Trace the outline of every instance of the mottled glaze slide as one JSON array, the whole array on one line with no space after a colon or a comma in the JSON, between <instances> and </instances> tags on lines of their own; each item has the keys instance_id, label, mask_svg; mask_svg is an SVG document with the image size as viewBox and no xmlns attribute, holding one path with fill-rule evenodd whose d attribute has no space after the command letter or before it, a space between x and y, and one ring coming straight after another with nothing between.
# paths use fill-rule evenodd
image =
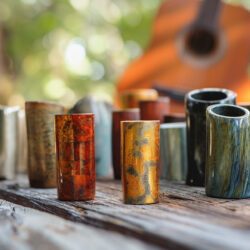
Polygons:
<instances>
[{"instance_id":1,"label":"mottled glaze slide","mask_svg":"<svg viewBox=\"0 0 250 250\"><path fill-rule=\"evenodd\" d=\"M94 114L88 114L57 115L55 118L56 128L56 142L57 164L57 180L58 196L59 200L80 201L92 200L95 196L95 184L96 180L95 163L95 144L94 140L95 136L94 129Z\"/></svg>"},{"instance_id":2,"label":"mottled glaze slide","mask_svg":"<svg viewBox=\"0 0 250 250\"><path fill-rule=\"evenodd\" d=\"M235 104L236 98L236 94L232 91L226 89L212 88L205 88L191 91L187 94L185 99L186 109L187 135L188 159L188 170L186 183L189 185L198 186L204 186L205 176L205 166L206 144L206 110L208 106L215 104L223 103L228 104Z\"/></svg>"},{"instance_id":3,"label":"mottled glaze slide","mask_svg":"<svg viewBox=\"0 0 250 250\"><path fill-rule=\"evenodd\" d=\"M159 200L159 128L159 121L123 121L121 124L121 154L122 174L123 188L124 202L127 204L148 204L157 203Z\"/></svg>"},{"instance_id":4,"label":"mottled glaze slide","mask_svg":"<svg viewBox=\"0 0 250 250\"><path fill-rule=\"evenodd\" d=\"M24 145L19 145L19 140L20 134L18 128L18 116L20 111L19 107L15 107L5 106L0 105L0 180L7 179L11 179L15 178L18 163L18 153L20 146Z\"/></svg>"},{"instance_id":5,"label":"mottled glaze slide","mask_svg":"<svg viewBox=\"0 0 250 250\"><path fill-rule=\"evenodd\" d=\"M158 120L161 122L159 123L163 123L165 114L166 115L169 114L170 110L170 99L167 97L161 97L156 100L148 100L140 101L139 103L141 120Z\"/></svg>"},{"instance_id":6,"label":"mottled glaze slide","mask_svg":"<svg viewBox=\"0 0 250 250\"><path fill-rule=\"evenodd\" d=\"M178 123L161 124L160 127L160 178L164 179L176 181L182 181L186 179L187 167L187 156L186 133L186 123L182 122Z\"/></svg>"},{"instance_id":7,"label":"mottled glaze slide","mask_svg":"<svg viewBox=\"0 0 250 250\"><path fill-rule=\"evenodd\" d=\"M250 127L249 112L247 109L237 106L220 104L208 107L207 112L207 136L206 167L206 194L209 196L221 198L246 198L250 197L250 144L249 137Z\"/></svg>"},{"instance_id":8,"label":"mottled glaze slide","mask_svg":"<svg viewBox=\"0 0 250 250\"><path fill-rule=\"evenodd\" d=\"M140 119L140 112L138 108L135 108L131 109L114 110L112 114L112 156L113 162L114 178L120 180L121 178L121 127L121 121L138 120Z\"/></svg>"},{"instance_id":9,"label":"mottled glaze slide","mask_svg":"<svg viewBox=\"0 0 250 250\"><path fill-rule=\"evenodd\" d=\"M112 108L111 104L105 101L99 100L93 96L85 96L76 103L69 111L70 114L93 113L95 116L95 154L96 172L96 176L101 178L106 177L112 177L112 163L111 132L112 120L111 114Z\"/></svg>"},{"instance_id":10,"label":"mottled glaze slide","mask_svg":"<svg viewBox=\"0 0 250 250\"><path fill-rule=\"evenodd\" d=\"M25 102L26 121L27 127L28 151L28 174L31 187L40 188L56 188L56 161L55 140L54 117L56 114L60 114L64 113L64 107L53 103L45 102Z\"/></svg>"}]
</instances>

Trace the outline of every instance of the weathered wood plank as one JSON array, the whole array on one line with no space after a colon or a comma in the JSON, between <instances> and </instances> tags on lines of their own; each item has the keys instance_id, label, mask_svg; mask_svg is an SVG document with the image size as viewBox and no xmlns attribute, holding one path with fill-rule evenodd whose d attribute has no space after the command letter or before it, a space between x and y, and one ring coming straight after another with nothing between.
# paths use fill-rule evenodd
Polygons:
<instances>
[{"instance_id":1,"label":"weathered wood plank","mask_svg":"<svg viewBox=\"0 0 250 250\"><path fill-rule=\"evenodd\" d=\"M113 232L111 232L89 226L71 222L50 214L39 211L14 204L6 201L0 200L0 250L42 250L46 249L53 250L80 250L84 249L93 250L105 250L103 249L115 250L119 245L119 249L128 250L160 249L158 248L144 243L135 239Z\"/></svg>"},{"instance_id":2,"label":"weathered wood plank","mask_svg":"<svg viewBox=\"0 0 250 250\"><path fill-rule=\"evenodd\" d=\"M203 188L191 187L187 186L182 183L176 183L162 182L161 187L161 203L147 206L134 206L122 204L121 196L121 183L112 181L99 181L97 184L97 193L95 201L87 202L62 202L57 200L56 195L56 190L52 189L33 189L27 188L27 183L19 182L18 186L10 182L2 182L0 185L0 198L29 207L55 214L66 219L83 223L129 235L160 247L191 249L250 249L250 200L226 200L210 198L205 196Z\"/></svg>"}]
</instances>

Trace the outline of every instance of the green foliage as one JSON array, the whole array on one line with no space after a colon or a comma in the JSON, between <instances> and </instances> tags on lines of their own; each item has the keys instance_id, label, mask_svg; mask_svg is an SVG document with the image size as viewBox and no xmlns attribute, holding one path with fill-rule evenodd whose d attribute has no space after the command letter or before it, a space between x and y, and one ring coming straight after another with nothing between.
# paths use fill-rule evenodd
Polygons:
<instances>
[{"instance_id":1,"label":"green foliage","mask_svg":"<svg viewBox=\"0 0 250 250\"><path fill-rule=\"evenodd\" d=\"M25 99L51 99L71 104L78 98L87 93L94 93L104 96L111 97L116 79L130 61L141 54L143 48L147 45L150 35L150 31L155 11L160 3L156 0L139 0L135 1L121 0L50 0L8 0L0 3L0 21L7 31L6 51L11 60L12 69L15 76L14 84L17 92L22 94Z\"/></svg>"},{"instance_id":2,"label":"green foliage","mask_svg":"<svg viewBox=\"0 0 250 250\"><path fill-rule=\"evenodd\" d=\"M154 15L160 4L161 0L41 0L1 0L0 5L0 28L2 25L7 32L4 46L6 53L11 60L14 90L26 99L49 99L58 101L70 106L79 98L88 93L92 93L111 99L117 78L123 71L129 62L141 54L149 41ZM249 7L250 0L241 0L242 3ZM231 0L230 2L236 3L240 0Z\"/></svg>"}]
</instances>

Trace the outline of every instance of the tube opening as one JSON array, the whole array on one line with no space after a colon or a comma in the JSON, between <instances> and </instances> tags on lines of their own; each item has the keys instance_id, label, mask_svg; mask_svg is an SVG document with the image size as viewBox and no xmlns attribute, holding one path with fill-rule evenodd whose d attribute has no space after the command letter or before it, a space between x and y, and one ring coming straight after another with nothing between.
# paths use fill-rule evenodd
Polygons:
<instances>
[{"instance_id":1,"label":"tube opening","mask_svg":"<svg viewBox=\"0 0 250 250\"><path fill-rule=\"evenodd\" d=\"M192 98L197 100L206 101L215 101L222 100L226 98L227 98L227 94L223 92L219 91L200 91L202 92L198 92L191 95Z\"/></svg>"},{"instance_id":2,"label":"tube opening","mask_svg":"<svg viewBox=\"0 0 250 250\"><path fill-rule=\"evenodd\" d=\"M213 108L212 109L211 111L218 115L222 116L231 117L240 117L245 115L246 113L242 108L235 106L217 106Z\"/></svg>"}]
</instances>

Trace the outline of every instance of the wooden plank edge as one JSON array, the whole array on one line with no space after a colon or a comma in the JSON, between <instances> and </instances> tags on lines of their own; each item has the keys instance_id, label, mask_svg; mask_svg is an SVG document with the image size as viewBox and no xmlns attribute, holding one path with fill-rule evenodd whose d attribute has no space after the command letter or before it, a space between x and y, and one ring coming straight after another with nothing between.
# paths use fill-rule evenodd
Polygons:
<instances>
[{"instance_id":1,"label":"wooden plank edge","mask_svg":"<svg viewBox=\"0 0 250 250\"><path fill-rule=\"evenodd\" d=\"M150 244L166 249L177 249L190 250L195 248L182 244L172 239L168 238L167 233L164 238L157 234L154 234L138 229L126 227L125 225L120 224L116 224L109 222L103 220L97 216L94 218L83 212L87 211L98 215L98 213L88 209L82 209L82 211L78 208L72 214L72 206L70 212L65 209L67 208L61 208L57 207L57 211L55 214L55 208L53 204L48 203L44 200L34 197L32 201L28 198L16 193L11 190L0 189L0 199L1 199L20 205L38 210L52 214L63 218L67 220L92 226L98 228L120 233L124 235L124 234ZM64 205L68 203L65 201Z\"/></svg>"}]
</instances>

